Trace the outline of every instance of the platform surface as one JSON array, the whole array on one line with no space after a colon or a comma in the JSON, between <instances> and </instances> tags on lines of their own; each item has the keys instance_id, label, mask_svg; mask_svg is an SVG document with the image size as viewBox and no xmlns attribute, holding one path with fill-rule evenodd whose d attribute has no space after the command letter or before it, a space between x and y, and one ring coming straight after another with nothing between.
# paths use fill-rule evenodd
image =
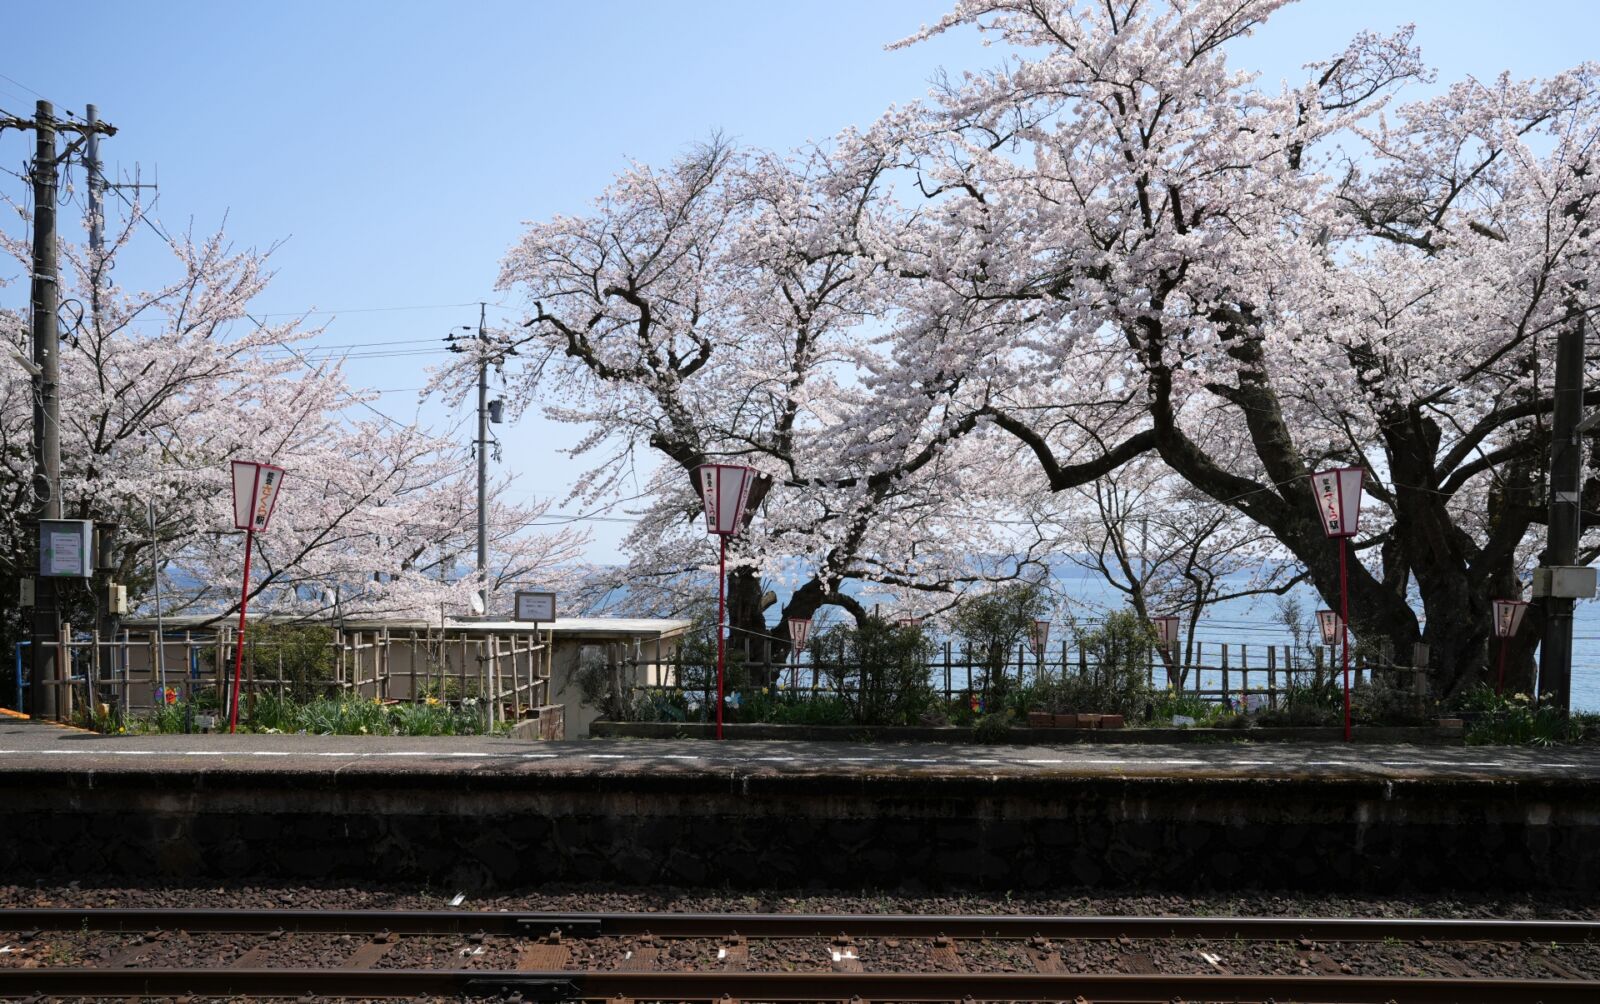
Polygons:
<instances>
[{"instance_id":1,"label":"platform surface","mask_svg":"<svg viewBox=\"0 0 1600 1004\"><path fill-rule=\"evenodd\" d=\"M916 744L855 744L769 741L623 740L536 742L484 737L381 737L286 735L177 735L105 736L28 720L0 719L0 772L55 771L114 772L126 770L193 773L210 770L284 772L518 773L532 776L708 774L723 776L932 776L1181 778L1462 780L1600 782L1600 748L1444 747L1282 744L992 746Z\"/></svg>"}]
</instances>

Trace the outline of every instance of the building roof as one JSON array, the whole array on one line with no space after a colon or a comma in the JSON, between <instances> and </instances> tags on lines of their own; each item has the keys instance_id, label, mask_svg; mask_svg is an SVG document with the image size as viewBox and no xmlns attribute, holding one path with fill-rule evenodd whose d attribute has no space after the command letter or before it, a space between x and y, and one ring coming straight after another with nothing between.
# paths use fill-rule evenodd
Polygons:
<instances>
[{"instance_id":1,"label":"building roof","mask_svg":"<svg viewBox=\"0 0 1600 1004\"><path fill-rule=\"evenodd\" d=\"M564 617L545 624L515 621L448 618L445 622L446 633L473 635L527 633L537 629L550 631L554 636L576 639L670 638L684 634L693 622L683 619L599 617ZM392 632L421 631L439 628L439 621L399 618L346 617L340 622L346 630L362 631L387 629ZM232 616L219 621L214 615L181 615L163 617L166 631L180 631L214 627L226 627L237 622ZM270 614L248 614L246 623L310 623L331 625L335 623L331 618L310 619ZM149 629L157 626L154 617L123 618L122 625L130 628Z\"/></svg>"}]
</instances>

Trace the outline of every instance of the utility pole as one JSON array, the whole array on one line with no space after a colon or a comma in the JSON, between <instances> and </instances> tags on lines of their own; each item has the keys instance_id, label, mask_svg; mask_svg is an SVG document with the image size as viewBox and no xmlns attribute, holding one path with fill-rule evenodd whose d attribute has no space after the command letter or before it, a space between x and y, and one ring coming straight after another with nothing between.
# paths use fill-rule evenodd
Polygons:
<instances>
[{"instance_id":1,"label":"utility pole","mask_svg":"<svg viewBox=\"0 0 1600 1004\"><path fill-rule=\"evenodd\" d=\"M89 222L90 266L90 323L97 328L100 312L101 273L104 248L103 205L101 200L103 191L98 146L98 136L93 130L98 121L96 105L90 104L85 106L85 121L89 127L84 146L84 160ZM98 584L94 590L97 627L101 638L114 641L120 625L107 594L115 577L107 574L105 582ZM113 561L109 548L102 548L97 555L108 568Z\"/></svg>"},{"instance_id":2,"label":"utility pole","mask_svg":"<svg viewBox=\"0 0 1600 1004\"><path fill-rule=\"evenodd\" d=\"M52 103L42 100L37 103L35 119L36 151L31 170L34 210L33 273L31 291L33 361L40 371L34 382L35 495L40 519L62 519L60 490L58 278L56 220L56 134ZM59 619L54 578L40 575L37 580L31 651L33 667L32 704L45 719L58 716L55 678L64 674L66 661L58 659L53 647L59 639Z\"/></svg>"},{"instance_id":3,"label":"utility pole","mask_svg":"<svg viewBox=\"0 0 1600 1004\"><path fill-rule=\"evenodd\" d=\"M487 479L488 399L487 372L488 362L485 326L486 304L480 301L480 318L477 331L479 341L477 439L477 570L484 613L488 610L486 485Z\"/></svg>"},{"instance_id":4,"label":"utility pole","mask_svg":"<svg viewBox=\"0 0 1600 1004\"><path fill-rule=\"evenodd\" d=\"M98 149L98 137L93 130L98 122L96 105L90 104L85 107L85 118L90 130L86 138L84 155L86 179L88 212L90 220L89 236L90 246L97 258L103 251L104 239L102 193L104 189ZM97 262L92 272L94 288L92 295L98 308L99 284L99 267Z\"/></svg>"},{"instance_id":5,"label":"utility pole","mask_svg":"<svg viewBox=\"0 0 1600 1004\"><path fill-rule=\"evenodd\" d=\"M115 135L115 127L102 123L77 124L57 121L51 101L39 100L32 120L0 117L0 128L31 129L36 133L36 151L29 171L34 203L31 300L31 328L33 376L33 443L36 468L33 483L36 519L61 519L63 514L60 483L59 333L57 319L60 297L57 261L57 171L80 145L99 134ZM59 638L59 617L54 579L41 575L37 581L32 630L32 707L43 718L58 716L55 681L61 672L54 648ZM70 132L78 135L58 157L56 148L56 132Z\"/></svg>"},{"instance_id":6,"label":"utility pole","mask_svg":"<svg viewBox=\"0 0 1600 1004\"><path fill-rule=\"evenodd\" d=\"M1580 481L1583 452L1580 439L1580 424L1582 420L1585 319L1581 312L1575 312L1574 321L1558 333L1552 423L1547 547L1540 568L1535 572L1534 595L1545 600L1544 632L1540 650L1538 692L1550 694L1552 703L1564 715L1570 711L1574 603L1577 596L1594 596L1593 569L1575 569L1581 524Z\"/></svg>"},{"instance_id":7,"label":"utility pole","mask_svg":"<svg viewBox=\"0 0 1600 1004\"><path fill-rule=\"evenodd\" d=\"M486 302L480 301L480 315L476 330L478 346L477 378L478 385L475 454L477 472L477 541L476 574L479 582L478 597L483 610L487 612L488 592L487 471L490 440L489 424L502 422L503 402L498 399L490 401L488 395L488 368L492 360L497 366L503 365L506 356L517 354L515 348L505 348L491 356L486 325ZM472 331L472 325L462 325L451 329L445 340L451 352L467 351L459 342L458 331Z\"/></svg>"}]
</instances>

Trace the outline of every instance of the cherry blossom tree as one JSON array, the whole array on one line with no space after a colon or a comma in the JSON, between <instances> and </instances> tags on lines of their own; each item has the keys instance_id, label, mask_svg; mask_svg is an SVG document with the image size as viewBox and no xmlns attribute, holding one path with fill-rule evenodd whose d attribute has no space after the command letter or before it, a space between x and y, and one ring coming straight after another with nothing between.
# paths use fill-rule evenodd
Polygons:
<instances>
[{"instance_id":1,"label":"cherry blossom tree","mask_svg":"<svg viewBox=\"0 0 1600 1004\"><path fill-rule=\"evenodd\" d=\"M1310 64L1305 81L1274 89L1228 65L1227 48L1282 6L1277 0L1116 0L963 0L938 24L907 41L974 24L1019 54L998 69L946 84L930 103L889 113L879 128L898 134L936 234L903 268L925 323L907 328L905 385L954 368L994 375L966 405L1029 446L1048 473L1067 461L1120 463L1149 450L1185 482L1269 532L1329 603L1338 595L1337 559L1319 527L1307 475L1325 464L1357 463L1373 473L1351 581L1352 620L1357 635L1431 643L1441 692L1479 680L1492 596L1514 594L1545 504L1539 458L1547 452L1551 349L1556 333L1591 309L1596 68L1587 65L1544 81L1462 81L1429 98L1386 111L1399 85L1428 78L1407 29L1388 37L1364 33L1330 59ZM1191 433L1222 418L1229 424L1221 453ZM1042 363L1063 378L1047 382L1003 379Z\"/></svg>"},{"instance_id":2,"label":"cherry blossom tree","mask_svg":"<svg viewBox=\"0 0 1600 1004\"><path fill-rule=\"evenodd\" d=\"M138 600L159 573L168 610L225 616L238 608L243 534L233 529L229 459L271 459L288 470L271 530L258 536L251 588L254 609L285 613L326 612L336 595L341 612L437 617L442 605L460 614L477 585L469 571L476 521L474 466L462 443L373 411L372 395L350 386L337 359L313 362L305 351L320 332L297 321L276 325L258 322L248 306L270 281L269 253L234 250L222 235L171 240L176 277L159 289L132 293L111 282L109 263L142 224L142 209L134 208L103 255L62 243L72 301L89 306L65 335L61 365L63 514L121 525L120 567L112 575ZM25 522L32 510L31 385L20 367L0 366L0 526L0 575L12 580L24 571L31 548ZM502 480L492 493L493 563L489 587L501 609L509 612L508 584L535 576L544 583L558 580L581 550L585 535L577 530L532 531L547 506L513 503ZM20 349L28 342L22 315L0 311L0 343ZM25 263L29 249L11 236L0 236L0 250ZM157 515L154 541L147 525L147 503ZM159 540L162 568L153 567L153 542Z\"/></svg>"},{"instance_id":3,"label":"cherry blossom tree","mask_svg":"<svg viewBox=\"0 0 1600 1004\"><path fill-rule=\"evenodd\" d=\"M931 592L1014 573L1020 560L986 545L997 485L946 449L977 423L974 415L953 420L943 388L911 388L889 407L874 374L894 366L892 274L880 247L902 243L921 220L897 207L883 178L892 152L867 137L847 134L830 146L787 157L737 149L716 138L662 170L636 164L617 178L589 214L533 224L505 260L500 284L527 295L530 319L483 350L499 356L515 347L524 366L507 378L517 407L540 402L551 417L589 427L579 452L596 458L577 494L587 505L625 495L645 499L628 546L633 558L621 576L652 591L625 595L658 611L702 575L711 557L688 474L707 460L730 460L755 466L767 479L751 500L762 514L731 549L730 618L736 637L785 639L766 619L765 583L787 580L793 591L779 616L809 617L825 603L866 614L842 585L853 578ZM437 388L464 395L476 360L466 359L438 375ZM652 472L639 451L650 450L664 461ZM642 490L630 487L642 465L648 469Z\"/></svg>"}]
</instances>

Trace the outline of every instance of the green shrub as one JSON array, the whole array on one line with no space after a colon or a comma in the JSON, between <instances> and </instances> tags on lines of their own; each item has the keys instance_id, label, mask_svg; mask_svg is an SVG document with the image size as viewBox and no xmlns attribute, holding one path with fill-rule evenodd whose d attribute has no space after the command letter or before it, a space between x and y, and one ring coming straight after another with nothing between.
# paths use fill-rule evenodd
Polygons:
<instances>
[{"instance_id":1,"label":"green shrub","mask_svg":"<svg viewBox=\"0 0 1600 1004\"><path fill-rule=\"evenodd\" d=\"M381 735L404 736L475 735L484 733L482 709L472 698L454 706L430 697L419 703L384 703L370 699L347 697L340 699L320 698L303 702L271 694L257 697L253 714L241 709L240 730L245 732L298 733L325 735ZM167 734L184 732L192 723L198 707L175 704L158 708L130 722L129 731Z\"/></svg>"},{"instance_id":2,"label":"green shrub","mask_svg":"<svg viewBox=\"0 0 1600 1004\"><path fill-rule=\"evenodd\" d=\"M974 729L974 738L976 742L984 744L1001 744L1007 739L1013 721L1008 711L1002 710L982 716L977 720Z\"/></svg>"},{"instance_id":3,"label":"green shrub","mask_svg":"<svg viewBox=\"0 0 1600 1004\"><path fill-rule=\"evenodd\" d=\"M981 668L980 679L974 682L975 688L985 693L1004 699L1014 682L1002 671L1023 642L1031 637L1034 622L1048 615L1050 608L1049 599L1042 587L1032 583L1011 583L990 592L966 596L957 604L952 620L953 632L966 643L969 656Z\"/></svg>"},{"instance_id":4,"label":"green shrub","mask_svg":"<svg viewBox=\"0 0 1600 1004\"><path fill-rule=\"evenodd\" d=\"M1195 719L1195 727L1211 727L1222 718L1235 717L1218 703L1205 700L1193 694L1170 690L1152 692L1147 703L1149 724L1156 726L1170 726L1174 716L1186 716Z\"/></svg>"},{"instance_id":5,"label":"green shrub","mask_svg":"<svg viewBox=\"0 0 1600 1004\"><path fill-rule=\"evenodd\" d=\"M278 680L280 666L287 694L300 702L322 696L324 685L333 678L335 664L334 629L325 625L259 622L248 625L245 639L245 676L252 670L257 680ZM216 646L203 649L200 655L201 665L210 665L216 657Z\"/></svg>"},{"instance_id":6,"label":"green shrub","mask_svg":"<svg viewBox=\"0 0 1600 1004\"><path fill-rule=\"evenodd\" d=\"M818 645L844 654L844 666L829 665L824 672L837 700L848 706L852 723L867 725L896 725L915 724L935 706L935 694L927 674L933 646L919 628L889 623L874 616L858 624L830 628L818 638Z\"/></svg>"},{"instance_id":7,"label":"green shrub","mask_svg":"<svg viewBox=\"0 0 1600 1004\"><path fill-rule=\"evenodd\" d=\"M854 705L838 696L767 688L757 688L740 693L741 703L735 714L738 721L799 725L844 725L856 723Z\"/></svg>"},{"instance_id":8,"label":"green shrub","mask_svg":"<svg viewBox=\"0 0 1600 1004\"><path fill-rule=\"evenodd\" d=\"M1253 717L1258 724L1268 727L1323 727L1343 724L1343 687L1329 678L1302 683L1291 680L1279 699L1279 706L1260 712Z\"/></svg>"},{"instance_id":9,"label":"green shrub","mask_svg":"<svg viewBox=\"0 0 1600 1004\"><path fill-rule=\"evenodd\" d=\"M1036 685L1032 690L1033 708L1054 713L1100 713L1119 714L1131 721L1144 719L1155 698L1148 685L1149 654L1155 638L1151 627L1132 611L1124 610L1109 615L1097 629L1082 636L1078 644L1089 653L1092 664L1086 673L1074 673Z\"/></svg>"},{"instance_id":10,"label":"green shrub","mask_svg":"<svg viewBox=\"0 0 1600 1004\"><path fill-rule=\"evenodd\" d=\"M1454 706L1471 716L1465 738L1468 745L1523 745L1548 746L1572 744L1596 739L1595 717L1586 715L1563 716L1546 697L1536 709L1527 694L1496 695L1490 687L1479 687L1458 699Z\"/></svg>"}]
</instances>

